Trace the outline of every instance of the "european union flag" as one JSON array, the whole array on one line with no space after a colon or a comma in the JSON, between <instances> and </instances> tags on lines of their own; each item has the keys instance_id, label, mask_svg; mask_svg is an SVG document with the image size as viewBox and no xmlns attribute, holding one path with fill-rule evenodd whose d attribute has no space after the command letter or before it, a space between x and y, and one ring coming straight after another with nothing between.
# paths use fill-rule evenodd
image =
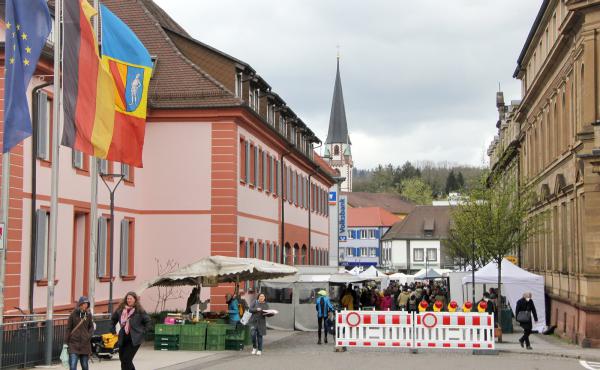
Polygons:
<instances>
[{"instance_id":1,"label":"european union flag","mask_svg":"<svg viewBox=\"0 0 600 370\"><path fill-rule=\"evenodd\" d=\"M27 97L27 89L38 62L42 49L51 30L52 22L46 0L6 0L5 64L4 121L3 153L10 151L13 147L32 134L32 128Z\"/></svg>"}]
</instances>

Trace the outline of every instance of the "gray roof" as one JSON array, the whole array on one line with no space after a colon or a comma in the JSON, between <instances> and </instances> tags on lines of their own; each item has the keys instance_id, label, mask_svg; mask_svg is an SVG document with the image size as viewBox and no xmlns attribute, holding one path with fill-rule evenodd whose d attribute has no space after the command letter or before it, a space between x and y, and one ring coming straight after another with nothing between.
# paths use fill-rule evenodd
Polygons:
<instances>
[{"instance_id":1,"label":"gray roof","mask_svg":"<svg viewBox=\"0 0 600 370\"><path fill-rule=\"evenodd\" d=\"M382 240L420 240L418 239L434 240L447 239L450 227L451 208L448 206L416 206L414 210L406 216L403 220L398 222L383 236ZM431 236L426 236L425 231L431 232Z\"/></svg>"},{"instance_id":2,"label":"gray roof","mask_svg":"<svg viewBox=\"0 0 600 370\"><path fill-rule=\"evenodd\" d=\"M339 68L339 57L337 63L337 70L330 118L329 129L326 141L326 144L339 143L346 143L351 144L348 132L345 109L342 87Z\"/></svg>"}]
</instances>

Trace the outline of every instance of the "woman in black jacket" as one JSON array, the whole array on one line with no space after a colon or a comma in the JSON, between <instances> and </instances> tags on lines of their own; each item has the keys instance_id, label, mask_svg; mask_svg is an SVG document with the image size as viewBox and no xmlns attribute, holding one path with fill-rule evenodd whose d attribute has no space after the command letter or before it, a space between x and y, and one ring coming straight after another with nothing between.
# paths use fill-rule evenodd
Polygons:
<instances>
[{"instance_id":1,"label":"woman in black jacket","mask_svg":"<svg viewBox=\"0 0 600 370\"><path fill-rule=\"evenodd\" d=\"M531 298L532 294L529 292L523 294L523 297L517 301L516 308L515 317L520 324L524 331L523 336L519 340L522 348L525 344L527 349L530 350L532 349L530 342L529 337L532 331L532 321L531 316L533 316L534 321L537 322L538 320L536 309L533 301ZM521 311L521 317L518 316Z\"/></svg>"},{"instance_id":2,"label":"woman in black jacket","mask_svg":"<svg viewBox=\"0 0 600 370\"><path fill-rule=\"evenodd\" d=\"M140 346L144 340L147 332L151 324L150 318L139 302L139 298L135 292L128 292L123 300L117 309L113 314L111 319L112 323L112 332L116 334L116 324L120 323L119 337L118 341L119 349L119 357L121 364L121 370L135 370L133 359Z\"/></svg>"}]
</instances>

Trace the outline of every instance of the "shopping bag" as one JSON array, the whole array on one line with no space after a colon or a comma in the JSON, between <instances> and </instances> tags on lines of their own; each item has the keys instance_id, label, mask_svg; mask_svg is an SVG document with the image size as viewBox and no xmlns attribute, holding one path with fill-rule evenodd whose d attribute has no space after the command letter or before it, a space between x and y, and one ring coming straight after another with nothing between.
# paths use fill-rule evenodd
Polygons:
<instances>
[{"instance_id":1,"label":"shopping bag","mask_svg":"<svg viewBox=\"0 0 600 370\"><path fill-rule=\"evenodd\" d=\"M63 347L61 351L60 358L61 361L63 366L68 368L69 366L69 358L68 349L67 345L63 345Z\"/></svg>"},{"instance_id":2,"label":"shopping bag","mask_svg":"<svg viewBox=\"0 0 600 370\"><path fill-rule=\"evenodd\" d=\"M524 311L519 311L516 318L516 321L522 324L527 324L531 323L531 311L527 310L522 310Z\"/></svg>"},{"instance_id":3,"label":"shopping bag","mask_svg":"<svg viewBox=\"0 0 600 370\"><path fill-rule=\"evenodd\" d=\"M241 324L243 325L247 325L249 322L252 315L253 314L248 311L245 311L240 321Z\"/></svg>"}]
</instances>

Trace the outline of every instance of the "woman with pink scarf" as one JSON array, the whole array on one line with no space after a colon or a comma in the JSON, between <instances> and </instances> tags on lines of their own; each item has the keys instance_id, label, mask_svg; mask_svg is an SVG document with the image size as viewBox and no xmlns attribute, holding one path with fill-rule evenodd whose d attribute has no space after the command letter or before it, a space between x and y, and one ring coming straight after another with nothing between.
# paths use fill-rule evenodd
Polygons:
<instances>
[{"instance_id":1,"label":"woman with pink scarf","mask_svg":"<svg viewBox=\"0 0 600 370\"><path fill-rule=\"evenodd\" d=\"M112 323L112 332L116 334L116 324L120 323L120 329L118 335L119 357L121 364L121 370L135 370L133 359L137 351L144 340L148 329L151 324L151 320L139 302L139 298L135 292L128 292L123 300L113 314L111 319Z\"/></svg>"}]
</instances>

